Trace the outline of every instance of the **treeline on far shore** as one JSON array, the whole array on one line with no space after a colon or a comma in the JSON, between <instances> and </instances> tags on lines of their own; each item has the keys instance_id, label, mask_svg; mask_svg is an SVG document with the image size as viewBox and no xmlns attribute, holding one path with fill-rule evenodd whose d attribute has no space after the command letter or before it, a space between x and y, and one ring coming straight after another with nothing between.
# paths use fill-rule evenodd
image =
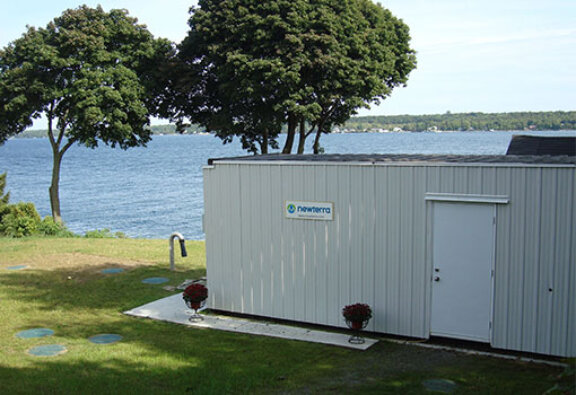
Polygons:
<instances>
[{"instance_id":1,"label":"treeline on far shore","mask_svg":"<svg viewBox=\"0 0 576 395\"><path fill-rule=\"evenodd\" d=\"M150 127L151 130L154 135L165 135L178 134L176 129L176 125L170 124L165 124L161 125L154 125ZM18 135L14 138L40 138L47 137L47 130L41 129L35 129L33 130L28 130ZM184 134L194 134L205 133L204 129L197 125L192 125L185 130Z\"/></svg>"},{"instance_id":2,"label":"treeline on far shore","mask_svg":"<svg viewBox=\"0 0 576 395\"><path fill-rule=\"evenodd\" d=\"M404 115L382 116L363 116L353 117L342 126L333 128L332 132L372 132L395 131L411 131L415 132L430 131L475 131L530 130L548 131L553 130L576 130L576 111L556 111L554 112L524 112L502 113L450 113L431 115ZM171 124L153 125L151 129L154 135L177 134L176 126ZM17 136L23 138L47 137L47 130L29 130ZM198 125L192 125L185 130L184 134L192 134L205 133L204 129Z\"/></svg>"},{"instance_id":3,"label":"treeline on far shore","mask_svg":"<svg viewBox=\"0 0 576 395\"><path fill-rule=\"evenodd\" d=\"M340 130L345 132L366 131L412 131L416 132L429 131L482 131L531 130L539 130L543 131L554 130L576 130L576 111L558 111L556 112L525 112L503 113L465 113L453 114L449 112L437 115L406 115L384 116L367 116L351 118Z\"/></svg>"}]
</instances>

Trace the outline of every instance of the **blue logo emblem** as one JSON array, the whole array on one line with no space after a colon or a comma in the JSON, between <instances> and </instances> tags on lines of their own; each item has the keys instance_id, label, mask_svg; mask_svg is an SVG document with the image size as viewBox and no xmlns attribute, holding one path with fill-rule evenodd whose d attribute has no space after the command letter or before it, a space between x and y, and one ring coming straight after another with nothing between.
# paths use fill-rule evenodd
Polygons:
<instances>
[{"instance_id":1,"label":"blue logo emblem","mask_svg":"<svg viewBox=\"0 0 576 395\"><path fill-rule=\"evenodd\" d=\"M288 213L292 214L295 213L296 209L295 205L293 204L289 204L287 207L287 209Z\"/></svg>"}]
</instances>

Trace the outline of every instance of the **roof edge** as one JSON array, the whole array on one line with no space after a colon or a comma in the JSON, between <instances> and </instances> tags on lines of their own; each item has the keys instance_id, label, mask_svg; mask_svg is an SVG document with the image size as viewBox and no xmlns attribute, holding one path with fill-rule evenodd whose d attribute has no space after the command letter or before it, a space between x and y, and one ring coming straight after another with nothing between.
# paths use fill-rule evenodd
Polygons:
<instances>
[{"instance_id":1,"label":"roof edge","mask_svg":"<svg viewBox=\"0 0 576 395\"><path fill-rule=\"evenodd\" d=\"M421 154L324 154L318 155L308 154L300 155L278 154L261 155L215 158L208 159L208 165L212 166L218 162L261 163L265 162L272 163L350 163L381 164L411 164L415 163L438 164L480 164L487 165L491 164L544 165L576 166L576 156L563 155L559 156L545 155L462 155L440 154L429 155Z\"/></svg>"}]
</instances>

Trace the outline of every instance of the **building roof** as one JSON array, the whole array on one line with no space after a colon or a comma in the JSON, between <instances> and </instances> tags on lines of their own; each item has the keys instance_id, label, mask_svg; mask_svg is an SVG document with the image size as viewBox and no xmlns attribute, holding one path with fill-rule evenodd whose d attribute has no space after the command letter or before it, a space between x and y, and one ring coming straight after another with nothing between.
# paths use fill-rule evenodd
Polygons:
<instances>
[{"instance_id":1,"label":"building roof","mask_svg":"<svg viewBox=\"0 0 576 395\"><path fill-rule=\"evenodd\" d=\"M216 162L223 161L270 162L360 162L383 163L409 162L440 163L459 163L502 164L517 164L538 165L542 164L561 165L576 165L576 156L560 155L449 155L431 155L409 154L328 154L314 155L310 154L300 155L274 154L268 154L266 155L257 155L227 158L214 158L208 160L208 165L212 165Z\"/></svg>"},{"instance_id":2,"label":"building roof","mask_svg":"<svg viewBox=\"0 0 576 395\"><path fill-rule=\"evenodd\" d=\"M507 155L561 155L576 156L576 137L547 137L520 135L515 135L512 138L507 151Z\"/></svg>"}]
</instances>

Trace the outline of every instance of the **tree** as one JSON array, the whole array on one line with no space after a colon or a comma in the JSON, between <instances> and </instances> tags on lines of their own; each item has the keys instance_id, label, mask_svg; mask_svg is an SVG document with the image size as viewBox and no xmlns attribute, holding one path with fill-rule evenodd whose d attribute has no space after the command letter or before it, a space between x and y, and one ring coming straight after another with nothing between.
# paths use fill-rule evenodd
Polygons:
<instances>
[{"instance_id":1,"label":"tree","mask_svg":"<svg viewBox=\"0 0 576 395\"><path fill-rule=\"evenodd\" d=\"M303 152L305 139L315 132L314 152L320 152L320 135L330 131L333 125L341 125L358 109L387 97L395 87L406 83L408 75L416 65L414 52L409 46L409 31L407 26L382 7L367 0L277 0L262 2L243 0L199 0L199 8L193 8L189 22L190 32L179 48L182 64L177 73L181 79L176 90L171 115L176 118L185 116L213 131L226 142L235 136L240 136L251 151L257 151L257 142L262 153L267 152L268 146L277 144L277 137L283 125L287 125L288 133L283 152L290 153L299 129L299 152Z\"/></svg>"},{"instance_id":2,"label":"tree","mask_svg":"<svg viewBox=\"0 0 576 395\"><path fill-rule=\"evenodd\" d=\"M232 140L234 136L240 137L244 147L252 152L267 152L269 145L274 147L283 122L283 113L271 110L281 105L281 86L288 77L285 65L268 55L271 40L264 38L257 40L258 35L267 34L274 31L276 22L271 18L278 10L279 3L285 7L292 7L288 1L272 1L249 5L251 9L259 9L260 15L253 13L245 6L246 1L209 1L199 1L199 8L194 9L189 23L191 28L189 34L179 47L179 63L174 65L170 74L174 77L170 86L173 100L169 115L174 119L187 118L215 133L226 143ZM243 23L242 30L233 28L237 24Z\"/></svg>"},{"instance_id":3,"label":"tree","mask_svg":"<svg viewBox=\"0 0 576 395\"><path fill-rule=\"evenodd\" d=\"M99 143L124 149L137 146L145 146L150 139L149 116L156 113L161 106L163 86L157 82L162 60L171 58L173 51L172 44L166 40L154 38L145 26L141 25L124 10L103 11L101 7L95 9L84 6L66 11L43 28L29 27L25 34L0 51L0 144L9 137L22 132L43 114L47 118L49 140L53 151L52 181L49 191L53 218L58 223L62 223L59 194L59 180L62 157L75 142L95 149Z\"/></svg>"}]
</instances>

